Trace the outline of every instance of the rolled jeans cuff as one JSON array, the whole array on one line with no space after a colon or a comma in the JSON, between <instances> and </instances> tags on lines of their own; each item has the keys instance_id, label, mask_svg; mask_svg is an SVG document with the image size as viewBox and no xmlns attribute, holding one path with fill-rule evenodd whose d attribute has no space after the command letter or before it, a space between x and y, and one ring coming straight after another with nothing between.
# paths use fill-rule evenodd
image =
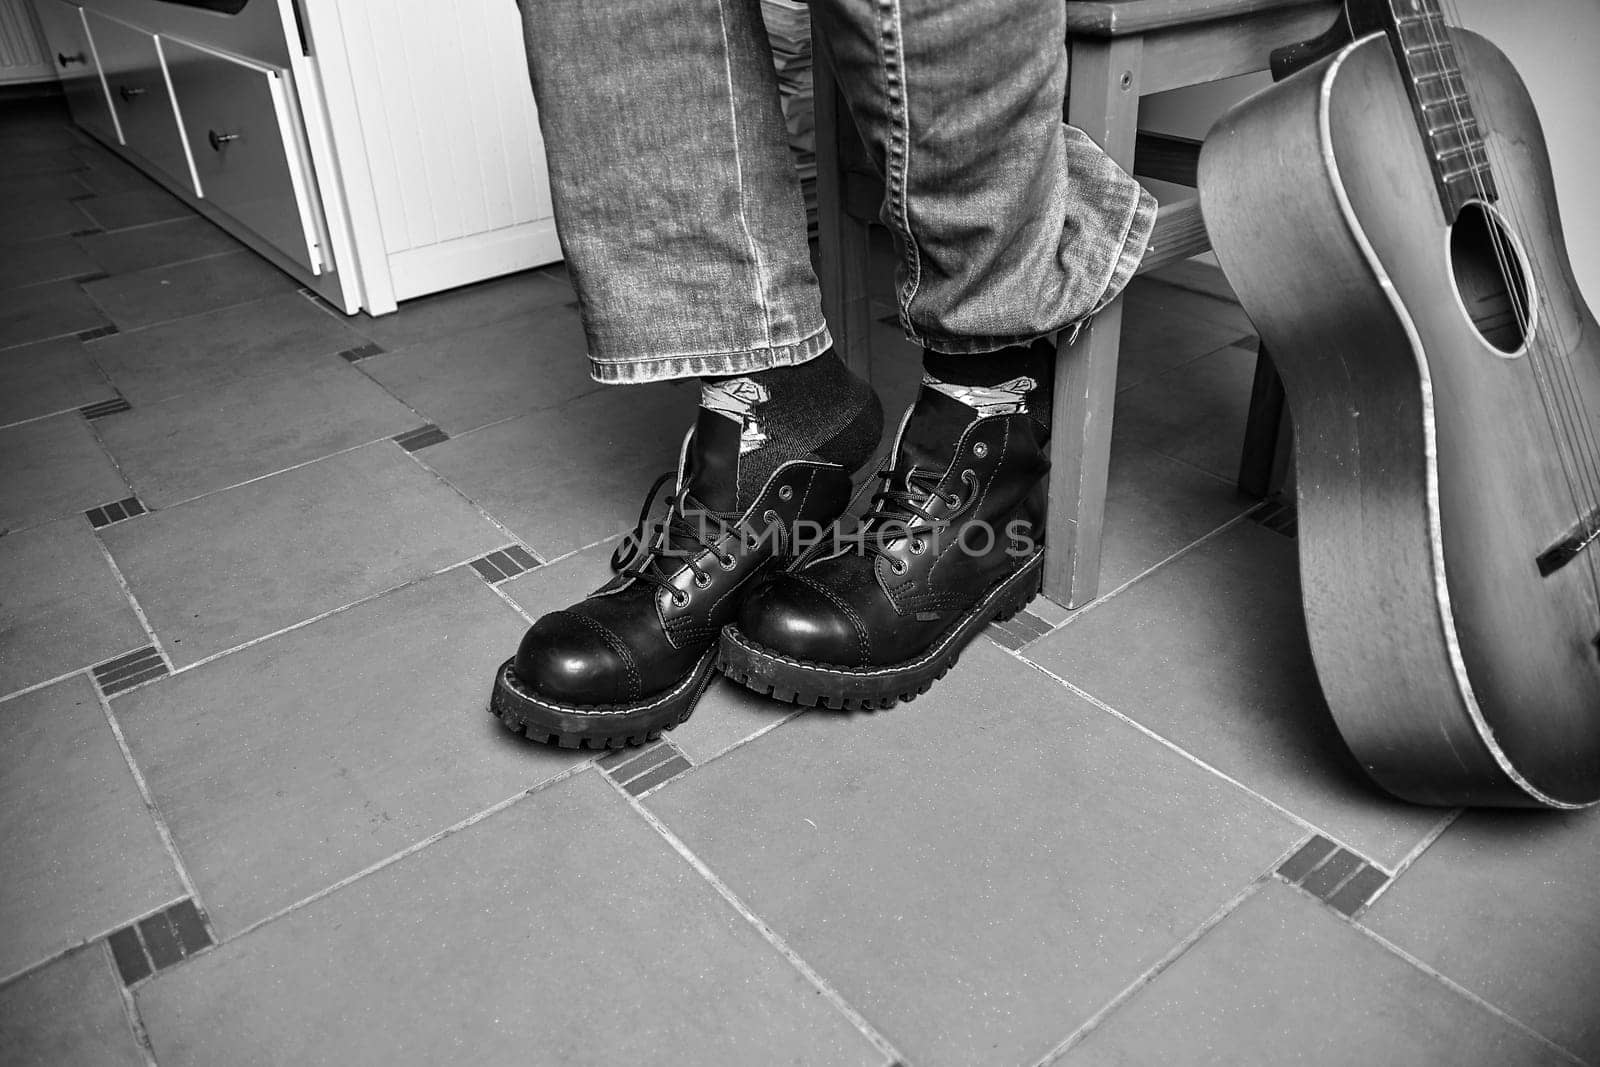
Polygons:
<instances>
[{"instance_id":1,"label":"rolled jeans cuff","mask_svg":"<svg viewBox=\"0 0 1600 1067\"><path fill-rule=\"evenodd\" d=\"M722 376L752 373L776 367L805 363L823 353L834 344L827 327L823 325L807 336L793 343L752 349L746 348L723 352L687 352L633 359L600 359L590 355L590 374L594 381L609 384L641 383L703 376Z\"/></svg>"}]
</instances>

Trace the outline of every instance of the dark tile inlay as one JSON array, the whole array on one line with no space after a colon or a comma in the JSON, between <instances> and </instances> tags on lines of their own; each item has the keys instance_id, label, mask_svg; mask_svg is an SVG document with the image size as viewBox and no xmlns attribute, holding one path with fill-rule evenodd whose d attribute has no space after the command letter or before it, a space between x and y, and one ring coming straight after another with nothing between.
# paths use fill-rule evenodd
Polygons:
<instances>
[{"instance_id":1,"label":"dark tile inlay","mask_svg":"<svg viewBox=\"0 0 1600 1067\"><path fill-rule=\"evenodd\" d=\"M131 985L152 973L152 968L134 927L129 926L120 929L109 936L109 944L120 975L124 985Z\"/></svg>"},{"instance_id":2,"label":"dark tile inlay","mask_svg":"<svg viewBox=\"0 0 1600 1067\"><path fill-rule=\"evenodd\" d=\"M116 325L106 325L101 327L81 331L76 335L78 340L84 342L90 342L101 338L118 334L120 330ZM80 284L90 281L96 281L107 276L105 275L96 275L75 279Z\"/></svg>"},{"instance_id":3,"label":"dark tile inlay","mask_svg":"<svg viewBox=\"0 0 1600 1067\"><path fill-rule=\"evenodd\" d=\"M87 419L91 421L110 415L131 410L131 404L123 397L119 396L115 398L79 408L81 414Z\"/></svg>"},{"instance_id":4,"label":"dark tile inlay","mask_svg":"<svg viewBox=\"0 0 1600 1067\"><path fill-rule=\"evenodd\" d=\"M599 760L598 764L609 777L621 784L646 772L670 758L676 751L672 745L662 739L640 748L626 748L615 751Z\"/></svg>"},{"instance_id":5,"label":"dark tile inlay","mask_svg":"<svg viewBox=\"0 0 1600 1067\"><path fill-rule=\"evenodd\" d=\"M1297 510L1293 501L1274 496L1266 501L1251 514L1252 520L1267 529L1291 538L1297 537Z\"/></svg>"},{"instance_id":6,"label":"dark tile inlay","mask_svg":"<svg viewBox=\"0 0 1600 1067\"><path fill-rule=\"evenodd\" d=\"M183 949L165 913L159 913L139 921L138 927L150 956L157 970L161 970L181 960L184 954Z\"/></svg>"},{"instance_id":7,"label":"dark tile inlay","mask_svg":"<svg viewBox=\"0 0 1600 1067\"><path fill-rule=\"evenodd\" d=\"M415 452L424 448L449 440L448 434L435 425L430 424L396 436L392 439L408 452Z\"/></svg>"},{"instance_id":8,"label":"dark tile inlay","mask_svg":"<svg viewBox=\"0 0 1600 1067\"><path fill-rule=\"evenodd\" d=\"M1277 874L1292 884L1297 884L1338 848L1326 838L1319 835L1311 839L1278 868Z\"/></svg>"},{"instance_id":9,"label":"dark tile inlay","mask_svg":"<svg viewBox=\"0 0 1600 1067\"><path fill-rule=\"evenodd\" d=\"M382 354L386 351L380 344L370 343L341 351L339 355L344 359L352 363L373 356Z\"/></svg>"},{"instance_id":10,"label":"dark tile inlay","mask_svg":"<svg viewBox=\"0 0 1600 1067\"><path fill-rule=\"evenodd\" d=\"M94 677L104 695L108 697L124 691L151 679L164 676L169 672L166 662L155 646L151 646L96 666L93 671Z\"/></svg>"},{"instance_id":11,"label":"dark tile inlay","mask_svg":"<svg viewBox=\"0 0 1600 1067\"><path fill-rule=\"evenodd\" d=\"M470 562L470 566L488 583L494 584L511 577L516 576L540 566L540 561L520 545L512 545Z\"/></svg>"},{"instance_id":12,"label":"dark tile inlay","mask_svg":"<svg viewBox=\"0 0 1600 1067\"><path fill-rule=\"evenodd\" d=\"M683 755L676 755L647 773L637 777L624 784L624 789L631 795L636 797L641 796L650 789L692 768L692 764Z\"/></svg>"},{"instance_id":13,"label":"dark tile inlay","mask_svg":"<svg viewBox=\"0 0 1600 1067\"><path fill-rule=\"evenodd\" d=\"M123 500L96 507L85 512L92 526L97 529L144 514L148 511L136 497L130 497Z\"/></svg>"},{"instance_id":14,"label":"dark tile inlay","mask_svg":"<svg viewBox=\"0 0 1600 1067\"><path fill-rule=\"evenodd\" d=\"M1347 916L1352 916L1369 902L1374 896L1389 880L1388 876L1378 869L1369 865L1360 870L1337 892L1326 898L1327 903L1336 910Z\"/></svg>"},{"instance_id":15,"label":"dark tile inlay","mask_svg":"<svg viewBox=\"0 0 1600 1067\"><path fill-rule=\"evenodd\" d=\"M86 237L98 235L105 232L101 227L90 227L70 232L69 236L76 238Z\"/></svg>"},{"instance_id":16,"label":"dark tile inlay","mask_svg":"<svg viewBox=\"0 0 1600 1067\"><path fill-rule=\"evenodd\" d=\"M1346 850L1340 850L1303 880L1300 886L1314 895L1325 900L1363 865L1363 860L1358 856Z\"/></svg>"},{"instance_id":17,"label":"dark tile inlay","mask_svg":"<svg viewBox=\"0 0 1600 1067\"><path fill-rule=\"evenodd\" d=\"M107 938L124 985L132 985L156 971L163 970L212 945L213 941L204 917L192 899L187 898L166 909L115 931Z\"/></svg>"}]
</instances>

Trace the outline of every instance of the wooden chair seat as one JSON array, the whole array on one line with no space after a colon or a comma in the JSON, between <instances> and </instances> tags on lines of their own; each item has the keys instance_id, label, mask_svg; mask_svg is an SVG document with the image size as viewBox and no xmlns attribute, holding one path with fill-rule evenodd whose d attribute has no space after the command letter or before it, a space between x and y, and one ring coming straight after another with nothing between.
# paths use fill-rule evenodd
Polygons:
<instances>
[{"instance_id":1,"label":"wooden chair seat","mask_svg":"<svg viewBox=\"0 0 1600 1067\"><path fill-rule=\"evenodd\" d=\"M1341 5L1335 0L1066 0L1070 76L1065 119L1094 138L1114 159L1137 176L1193 186L1199 142L1138 132L1138 100L1144 95L1268 69L1271 51L1319 36L1337 20ZM1097 596L1122 304L1119 299L1095 316L1072 347L1058 352L1044 592L1060 603L1076 608ZM821 48L816 50L815 75L820 263L824 308L840 354L861 373L870 373L871 314L868 279L867 225L876 221L884 192L849 119ZM1196 198L1161 206L1140 274L1207 251L1210 246Z\"/></svg>"}]
</instances>

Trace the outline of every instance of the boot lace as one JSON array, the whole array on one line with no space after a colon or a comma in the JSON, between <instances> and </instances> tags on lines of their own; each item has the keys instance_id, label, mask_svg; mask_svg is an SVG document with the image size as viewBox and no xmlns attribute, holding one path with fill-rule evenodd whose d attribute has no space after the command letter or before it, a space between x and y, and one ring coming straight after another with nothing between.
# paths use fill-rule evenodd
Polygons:
<instances>
[{"instance_id":1,"label":"boot lace","mask_svg":"<svg viewBox=\"0 0 1600 1067\"><path fill-rule=\"evenodd\" d=\"M697 589L711 585L711 576L697 561L698 551L690 546L712 553L721 569L731 570L737 565L737 558L721 551L716 545L732 532L747 549L751 544L749 533L741 523L728 522L716 513L700 508L686 508L687 491L679 491L667 498L668 510L664 519L652 521L651 514L661 489L677 476L670 471L657 479L649 491L634 530L625 537L613 554L611 564L613 572L668 592L677 606L686 604L689 596L674 585L662 559L673 559L692 570ZM715 526L714 532L707 530L706 518Z\"/></svg>"},{"instance_id":2,"label":"boot lace","mask_svg":"<svg viewBox=\"0 0 1600 1067\"><path fill-rule=\"evenodd\" d=\"M889 552L891 545L908 538L912 554L919 554L926 549L929 537L938 537L977 504L979 483L976 473L970 469L963 470L960 479L964 492L940 496L938 486L944 471L913 466L900 479L898 471L884 468L875 475L884 483L872 498L871 509L863 526L863 546L866 554L887 560L895 574L905 573L906 563ZM942 517L935 516L930 510L937 499L942 501L950 512Z\"/></svg>"}]
</instances>

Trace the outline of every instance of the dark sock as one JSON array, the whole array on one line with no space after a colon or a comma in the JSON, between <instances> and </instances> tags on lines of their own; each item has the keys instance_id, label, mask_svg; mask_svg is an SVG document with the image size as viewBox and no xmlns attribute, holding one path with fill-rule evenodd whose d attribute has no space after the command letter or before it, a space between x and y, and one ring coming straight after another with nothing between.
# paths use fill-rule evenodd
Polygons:
<instances>
[{"instance_id":1,"label":"dark sock","mask_svg":"<svg viewBox=\"0 0 1600 1067\"><path fill-rule=\"evenodd\" d=\"M1056 345L1047 338L1037 340L1030 345L1014 346L988 353L951 355L924 350L924 388L943 386L956 387L939 390L970 406L987 401L999 407L987 413L1002 413L1014 403L1018 405L1014 410L1027 412L1048 432L1051 426L1053 375L1056 358ZM997 393L985 392L970 394L959 387L975 387L980 390L1001 390Z\"/></svg>"},{"instance_id":2,"label":"dark sock","mask_svg":"<svg viewBox=\"0 0 1600 1067\"><path fill-rule=\"evenodd\" d=\"M854 375L830 348L810 361L741 375L702 378L702 418L708 410L742 424L737 481L738 506L748 506L781 463L802 458L837 463L853 472L871 456L881 438L883 419L881 404L868 382Z\"/></svg>"}]
</instances>

